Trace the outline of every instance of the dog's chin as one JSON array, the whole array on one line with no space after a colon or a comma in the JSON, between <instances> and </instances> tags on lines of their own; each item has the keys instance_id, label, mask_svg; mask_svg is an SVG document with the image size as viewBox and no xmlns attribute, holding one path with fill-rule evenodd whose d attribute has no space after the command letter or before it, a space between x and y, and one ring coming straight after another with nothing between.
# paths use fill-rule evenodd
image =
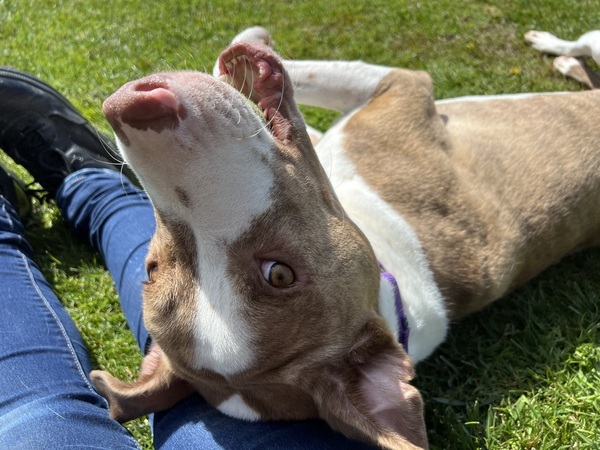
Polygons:
<instances>
[{"instance_id":1,"label":"dog's chin","mask_svg":"<svg viewBox=\"0 0 600 450\"><path fill-rule=\"evenodd\" d=\"M312 367L305 367L265 370L252 369L227 377L206 371L181 370L156 344L144 361L139 379L132 383L123 383L105 372L93 371L92 376L93 383L110 401L111 417L122 422L170 407L193 392L200 392L208 402L228 415L247 420L298 420L321 417L331 426L349 437L392 448L426 448L427 442L423 417L423 406L420 394L409 382L414 374L410 360L380 318L374 317L364 324L346 352Z\"/></svg>"}]
</instances>

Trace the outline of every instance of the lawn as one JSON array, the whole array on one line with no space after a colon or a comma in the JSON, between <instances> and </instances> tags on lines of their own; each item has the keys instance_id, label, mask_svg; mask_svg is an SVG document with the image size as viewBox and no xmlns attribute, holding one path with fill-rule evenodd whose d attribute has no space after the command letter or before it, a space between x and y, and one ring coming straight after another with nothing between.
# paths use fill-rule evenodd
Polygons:
<instances>
[{"instance_id":1,"label":"lawn","mask_svg":"<svg viewBox=\"0 0 600 450\"><path fill-rule=\"evenodd\" d=\"M166 0L156 1L54 0L0 0L0 64L13 66L40 76L61 91L102 131L110 130L100 111L101 102L124 82L159 70L176 69L210 70L216 57L234 35L247 26L261 24L271 30L279 52L289 59L359 59L379 64L429 70L434 80L437 97L582 89L551 70L551 58L539 55L526 46L521 36L530 29L548 30L569 39L599 26L600 4L597 0L435 1L427 2L388 0L364 2L260 1L232 1ZM416 382L426 400L426 417L432 449L572 449L599 448L600 410L600 250L574 256L550 270L501 303L453 327L447 342L428 360L419 366ZM120 313L111 278L94 252L71 236L59 212L51 205L38 205L27 226L41 267L81 329L97 365L123 377L134 378L140 360L138 351ZM313 108L303 108L308 123L325 130L335 115ZM145 419L127 425L145 448L153 447Z\"/></svg>"}]
</instances>

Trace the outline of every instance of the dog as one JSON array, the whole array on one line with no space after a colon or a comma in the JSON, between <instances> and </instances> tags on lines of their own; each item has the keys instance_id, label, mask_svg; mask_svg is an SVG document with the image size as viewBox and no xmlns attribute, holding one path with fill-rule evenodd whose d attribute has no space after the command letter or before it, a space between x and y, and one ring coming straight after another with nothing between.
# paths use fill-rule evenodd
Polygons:
<instances>
[{"instance_id":1,"label":"dog","mask_svg":"<svg viewBox=\"0 0 600 450\"><path fill-rule=\"evenodd\" d=\"M148 280L144 288L144 321L154 341L137 381L127 384L100 370L90 374L96 387L110 402L111 416L121 422L169 407L195 390L225 414L248 420L302 419L319 417L347 436L390 449L428 448L421 394L410 384L416 363L428 357L445 338L450 323L482 309L516 289L567 254L600 244L600 168L599 91L490 97L470 97L434 102L432 82L427 73L379 66L357 61L284 61L272 51L270 35L263 28L252 28L240 34L218 59L214 76L193 72L158 73L124 85L105 101L102 109L115 132L119 148L152 199L158 225L147 256ZM310 136L297 103L339 110L343 116L325 134Z\"/></svg>"},{"instance_id":2,"label":"dog","mask_svg":"<svg viewBox=\"0 0 600 450\"><path fill-rule=\"evenodd\" d=\"M525 34L525 40L532 45L533 48L543 53L555 55L562 55L554 59L553 64L556 70L566 76L574 79L591 89L600 89L600 75L591 69L581 60L577 57L591 57L596 63L600 65L600 31L593 31L586 33L575 41L567 41L559 38L547 32L531 30Z\"/></svg>"}]
</instances>

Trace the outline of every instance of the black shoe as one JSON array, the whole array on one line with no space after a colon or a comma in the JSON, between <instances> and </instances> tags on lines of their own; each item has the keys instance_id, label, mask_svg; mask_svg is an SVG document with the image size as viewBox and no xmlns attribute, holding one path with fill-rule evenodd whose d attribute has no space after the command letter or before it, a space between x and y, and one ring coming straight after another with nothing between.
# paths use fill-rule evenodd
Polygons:
<instances>
[{"instance_id":1,"label":"black shoe","mask_svg":"<svg viewBox=\"0 0 600 450\"><path fill-rule=\"evenodd\" d=\"M0 195L4 196L20 215L21 219L27 217L30 213L32 208L31 205L30 198L27 194L27 189L25 184L16 175L9 171L2 165L0 163Z\"/></svg>"},{"instance_id":2,"label":"black shoe","mask_svg":"<svg viewBox=\"0 0 600 450\"><path fill-rule=\"evenodd\" d=\"M64 178L72 172L86 167L105 168L124 172L130 179L136 180L130 169L124 165L112 140L94 129L69 101L49 85L29 74L9 67L0 67L0 147L18 163L25 167L50 195L54 197Z\"/></svg>"}]
</instances>

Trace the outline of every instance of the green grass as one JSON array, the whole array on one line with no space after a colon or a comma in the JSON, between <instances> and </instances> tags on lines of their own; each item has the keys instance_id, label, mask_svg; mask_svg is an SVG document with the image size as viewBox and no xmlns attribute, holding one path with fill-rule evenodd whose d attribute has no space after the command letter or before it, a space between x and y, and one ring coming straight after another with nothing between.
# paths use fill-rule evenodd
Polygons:
<instances>
[{"instance_id":1,"label":"green grass","mask_svg":"<svg viewBox=\"0 0 600 450\"><path fill-rule=\"evenodd\" d=\"M191 1L187 0L137 1L74 0L68 1L0 0L0 64L14 66L40 76L66 95L101 130L110 131L99 109L103 99L126 81L166 68L210 70L218 53L239 30L258 23L271 29L279 52L287 58L358 59L380 64L428 70L434 78L438 99L463 95L572 90L581 88L552 71L551 58L539 55L526 46L521 36L529 29L549 30L570 39L599 26L600 6L598 0L501 0L491 3L476 0L424 2L388 0L366 2L258 1ZM437 449L600 449L600 281L600 251L591 251L573 257L548 271L505 301L455 326L446 342L429 360L419 366L416 383L424 395L431 448ZM139 353L120 313L111 279L96 254L72 236L58 212L51 206L37 205L35 215L27 225L39 264L83 332L96 364L123 377L134 378L139 362ZM307 121L318 128L326 129L335 115L312 108L304 108ZM145 420L128 425L146 448L153 446Z\"/></svg>"}]
</instances>

